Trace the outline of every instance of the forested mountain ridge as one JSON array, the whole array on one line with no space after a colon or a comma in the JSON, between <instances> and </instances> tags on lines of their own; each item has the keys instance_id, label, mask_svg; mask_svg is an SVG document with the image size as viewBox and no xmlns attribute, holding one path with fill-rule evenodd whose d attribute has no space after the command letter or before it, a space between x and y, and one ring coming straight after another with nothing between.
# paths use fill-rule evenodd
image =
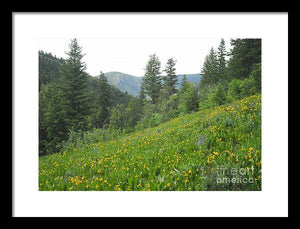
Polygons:
<instances>
[{"instance_id":1,"label":"forested mountain ridge","mask_svg":"<svg viewBox=\"0 0 300 229\"><path fill-rule=\"evenodd\" d=\"M52 82L53 81L59 78L59 69L61 65L65 63L64 59L54 56L50 53L45 52L43 51L39 51L39 91L41 87L41 86Z\"/></svg>"}]
</instances>

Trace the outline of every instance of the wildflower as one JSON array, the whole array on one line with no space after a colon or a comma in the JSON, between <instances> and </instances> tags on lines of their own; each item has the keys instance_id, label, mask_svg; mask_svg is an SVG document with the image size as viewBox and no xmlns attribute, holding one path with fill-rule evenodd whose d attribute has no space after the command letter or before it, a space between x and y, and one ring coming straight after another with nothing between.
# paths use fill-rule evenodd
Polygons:
<instances>
[{"instance_id":1,"label":"wildflower","mask_svg":"<svg viewBox=\"0 0 300 229\"><path fill-rule=\"evenodd\" d=\"M219 156L219 153L217 152L213 152L214 155Z\"/></svg>"},{"instance_id":2,"label":"wildflower","mask_svg":"<svg viewBox=\"0 0 300 229\"><path fill-rule=\"evenodd\" d=\"M207 135L202 136L200 135L199 134L197 145L198 147L200 144L204 144L206 139L207 139Z\"/></svg>"},{"instance_id":3,"label":"wildflower","mask_svg":"<svg viewBox=\"0 0 300 229\"><path fill-rule=\"evenodd\" d=\"M170 187L172 185L169 183L168 182L167 187Z\"/></svg>"}]
</instances>

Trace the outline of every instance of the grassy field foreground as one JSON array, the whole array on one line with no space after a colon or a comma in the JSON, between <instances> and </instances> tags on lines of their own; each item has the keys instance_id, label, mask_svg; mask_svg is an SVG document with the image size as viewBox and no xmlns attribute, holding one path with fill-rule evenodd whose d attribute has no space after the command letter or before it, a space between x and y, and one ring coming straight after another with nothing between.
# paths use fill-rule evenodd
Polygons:
<instances>
[{"instance_id":1,"label":"grassy field foreground","mask_svg":"<svg viewBox=\"0 0 300 229\"><path fill-rule=\"evenodd\" d=\"M261 95L254 95L228 105L208 109L173 119L157 127L147 129L110 141L87 145L81 148L70 151L39 158L39 190L74 191L78 190L85 191L95 190L100 191L119 191L123 190L130 191L148 191L179 190L183 191L196 190L261 190Z\"/></svg>"}]
</instances>

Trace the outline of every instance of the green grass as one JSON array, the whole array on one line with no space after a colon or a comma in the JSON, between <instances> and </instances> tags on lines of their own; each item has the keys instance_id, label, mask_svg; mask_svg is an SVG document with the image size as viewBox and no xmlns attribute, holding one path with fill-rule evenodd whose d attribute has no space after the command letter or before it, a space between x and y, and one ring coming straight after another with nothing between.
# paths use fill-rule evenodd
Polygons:
<instances>
[{"instance_id":1,"label":"green grass","mask_svg":"<svg viewBox=\"0 0 300 229\"><path fill-rule=\"evenodd\" d=\"M235 102L231 104L204 110L173 119L157 127L145 129L110 141L88 144L63 153L40 157L39 162L39 190L90 190L109 191L116 190L152 191L175 190L187 191L192 190L261 190L261 95L259 94ZM206 136L205 140L198 142L200 136Z\"/></svg>"}]
</instances>

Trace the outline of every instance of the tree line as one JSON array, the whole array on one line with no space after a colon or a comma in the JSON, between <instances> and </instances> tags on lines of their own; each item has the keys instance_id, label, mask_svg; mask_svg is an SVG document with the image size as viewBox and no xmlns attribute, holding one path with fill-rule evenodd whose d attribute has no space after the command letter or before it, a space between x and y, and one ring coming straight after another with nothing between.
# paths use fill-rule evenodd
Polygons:
<instances>
[{"instance_id":1,"label":"tree line","mask_svg":"<svg viewBox=\"0 0 300 229\"><path fill-rule=\"evenodd\" d=\"M90 142L109 139L120 135L155 126L181 115L218 105L226 104L261 91L261 39L232 39L231 44L233 48L227 53L224 39L222 38L216 52L212 47L206 57L201 72L203 76L199 84L188 82L184 75L180 89L175 89L178 82L176 71L177 60L173 57L168 59L163 69L160 59L155 53L149 56L138 97L132 96L109 84L106 76L102 71L98 77L92 77L85 72L86 66L82 59L84 55L76 39L72 39L69 47L66 60L55 58L49 53L40 52L39 59L40 68L39 77L39 121L40 155L58 152L67 148Z\"/></svg>"}]
</instances>

